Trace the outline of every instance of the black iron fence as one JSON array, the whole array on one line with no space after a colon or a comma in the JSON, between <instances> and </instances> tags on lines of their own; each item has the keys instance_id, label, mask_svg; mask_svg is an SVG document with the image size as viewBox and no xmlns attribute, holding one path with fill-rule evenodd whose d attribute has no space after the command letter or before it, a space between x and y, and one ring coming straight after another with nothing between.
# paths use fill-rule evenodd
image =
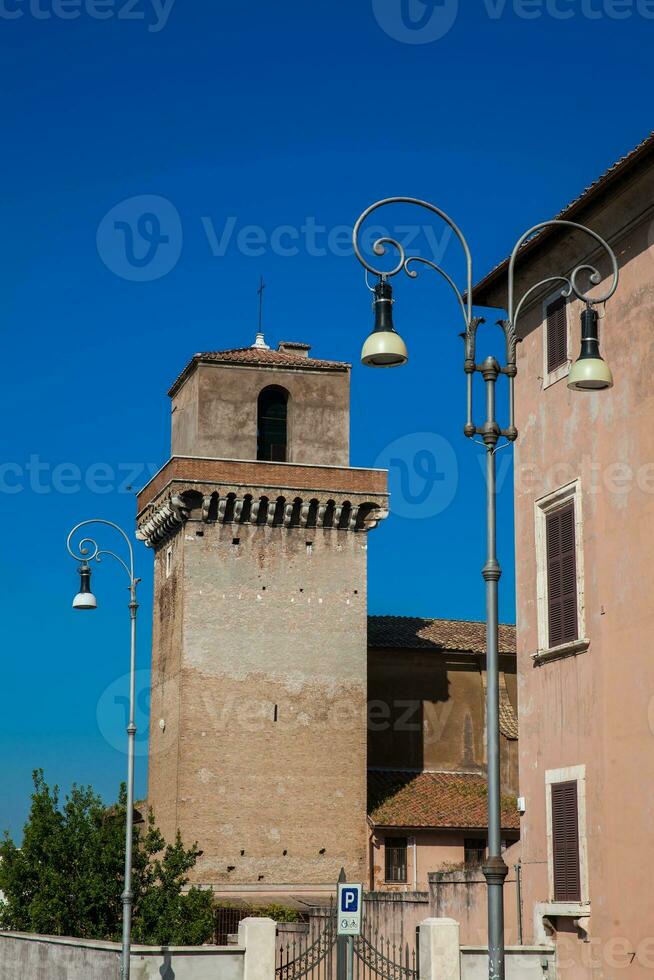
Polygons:
<instances>
[{"instance_id":1,"label":"black iron fence","mask_svg":"<svg viewBox=\"0 0 654 980\"><path fill-rule=\"evenodd\" d=\"M308 933L304 936L278 937L276 980L345 980L345 973L339 974L336 914L332 904L322 917L312 917ZM384 936L364 918L361 935L353 940L354 950L353 980L418 980L417 941L415 936L409 941L394 942Z\"/></svg>"},{"instance_id":2,"label":"black iron fence","mask_svg":"<svg viewBox=\"0 0 654 980\"><path fill-rule=\"evenodd\" d=\"M375 930L364 920L361 935L354 940L354 980L418 980L417 947L417 940L415 936L412 942L392 942Z\"/></svg>"},{"instance_id":3,"label":"black iron fence","mask_svg":"<svg viewBox=\"0 0 654 980\"><path fill-rule=\"evenodd\" d=\"M252 911L245 907L241 908L237 907L228 907L218 906L215 911L214 926L214 941L216 945L227 945L229 936L237 933L240 921L252 915Z\"/></svg>"}]
</instances>

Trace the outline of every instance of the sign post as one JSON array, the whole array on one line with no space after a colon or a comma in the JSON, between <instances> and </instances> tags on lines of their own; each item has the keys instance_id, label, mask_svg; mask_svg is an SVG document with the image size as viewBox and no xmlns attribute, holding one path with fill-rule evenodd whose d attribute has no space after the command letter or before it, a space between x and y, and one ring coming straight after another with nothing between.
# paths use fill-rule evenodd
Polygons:
<instances>
[{"instance_id":1,"label":"sign post","mask_svg":"<svg viewBox=\"0 0 654 980\"><path fill-rule=\"evenodd\" d=\"M354 937L361 935L362 909L362 885L339 882L338 887L337 916L337 937L346 937L347 945L347 956L346 960L347 980L353 980L354 954ZM346 980L340 976L339 980Z\"/></svg>"}]
</instances>

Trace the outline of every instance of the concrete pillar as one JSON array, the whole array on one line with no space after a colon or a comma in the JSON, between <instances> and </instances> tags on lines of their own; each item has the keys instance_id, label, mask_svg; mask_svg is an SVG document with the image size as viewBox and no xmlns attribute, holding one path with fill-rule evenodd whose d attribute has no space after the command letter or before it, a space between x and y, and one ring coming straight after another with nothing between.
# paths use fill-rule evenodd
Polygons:
<instances>
[{"instance_id":1,"label":"concrete pillar","mask_svg":"<svg viewBox=\"0 0 654 980\"><path fill-rule=\"evenodd\" d=\"M458 921L448 918L428 918L419 924L419 952L420 976L421 980L460 980L461 976L460 953L460 929Z\"/></svg>"},{"instance_id":2,"label":"concrete pillar","mask_svg":"<svg viewBox=\"0 0 654 980\"><path fill-rule=\"evenodd\" d=\"M275 980L276 952L276 923L270 918L246 918L239 923L238 940L239 946L245 947L244 970L244 980Z\"/></svg>"}]
</instances>

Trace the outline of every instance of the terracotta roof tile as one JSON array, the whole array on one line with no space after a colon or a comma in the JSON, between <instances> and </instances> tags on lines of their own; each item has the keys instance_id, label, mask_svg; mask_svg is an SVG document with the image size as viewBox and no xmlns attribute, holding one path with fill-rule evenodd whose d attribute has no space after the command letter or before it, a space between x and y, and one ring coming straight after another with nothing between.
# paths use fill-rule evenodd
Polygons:
<instances>
[{"instance_id":1,"label":"terracotta roof tile","mask_svg":"<svg viewBox=\"0 0 654 980\"><path fill-rule=\"evenodd\" d=\"M505 685L500 687L499 712L499 724L501 733L506 738L512 741L517 741L519 736L518 721L515 711L511 702Z\"/></svg>"},{"instance_id":2,"label":"terracotta roof tile","mask_svg":"<svg viewBox=\"0 0 654 980\"><path fill-rule=\"evenodd\" d=\"M486 628L485 623L477 621L434 619L398 616L368 616L368 647L373 648L418 648L485 653L486 649ZM513 654L516 650L515 626L507 624L499 627L499 653Z\"/></svg>"},{"instance_id":3,"label":"terracotta roof tile","mask_svg":"<svg viewBox=\"0 0 654 980\"><path fill-rule=\"evenodd\" d=\"M168 394L172 396L198 363L221 363L303 370L308 371L332 371L345 372L350 370L351 363L312 358L303 353L296 353L291 350L277 350L249 347L219 351L215 351L196 353L172 385ZM302 351L307 350L307 345L287 343L286 346Z\"/></svg>"},{"instance_id":4,"label":"terracotta roof tile","mask_svg":"<svg viewBox=\"0 0 654 980\"><path fill-rule=\"evenodd\" d=\"M368 810L371 820L376 826L416 828L424 827L480 829L487 827L487 800L486 777L482 775L451 772L411 772L370 770L368 774ZM519 830L519 815L514 797L506 796L502 798L502 829Z\"/></svg>"},{"instance_id":5,"label":"terracotta roof tile","mask_svg":"<svg viewBox=\"0 0 654 980\"><path fill-rule=\"evenodd\" d=\"M208 361L222 363L233 363L282 366L292 368L345 371L352 366L348 363L312 358L300 353L295 353L290 350L277 350L248 347L222 351L200 353L195 357ZM297 350L306 349L303 345L298 345Z\"/></svg>"}]
</instances>

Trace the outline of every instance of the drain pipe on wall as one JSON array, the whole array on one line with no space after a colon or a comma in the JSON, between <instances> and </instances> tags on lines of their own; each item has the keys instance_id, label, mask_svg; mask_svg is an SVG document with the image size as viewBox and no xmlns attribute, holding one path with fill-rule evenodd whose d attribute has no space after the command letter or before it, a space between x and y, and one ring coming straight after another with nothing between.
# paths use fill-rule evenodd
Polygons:
<instances>
[{"instance_id":1,"label":"drain pipe on wall","mask_svg":"<svg viewBox=\"0 0 654 980\"><path fill-rule=\"evenodd\" d=\"M521 862L514 865L516 877L516 891L517 913L518 937L518 945L523 946L523 931L522 908L522 899Z\"/></svg>"},{"instance_id":2,"label":"drain pipe on wall","mask_svg":"<svg viewBox=\"0 0 654 980\"><path fill-rule=\"evenodd\" d=\"M413 855L413 891L417 892L418 875L417 860L417 839L415 835L412 839Z\"/></svg>"}]
</instances>

